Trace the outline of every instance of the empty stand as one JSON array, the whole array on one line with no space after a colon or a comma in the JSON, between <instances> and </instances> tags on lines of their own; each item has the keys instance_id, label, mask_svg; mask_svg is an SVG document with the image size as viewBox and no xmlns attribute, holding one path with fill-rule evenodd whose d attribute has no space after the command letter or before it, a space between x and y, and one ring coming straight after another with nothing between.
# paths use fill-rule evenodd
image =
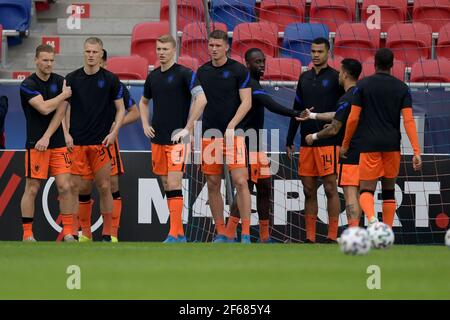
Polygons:
<instances>
[{"instance_id":1,"label":"empty stand","mask_svg":"<svg viewBox=\"0 0 450 320\"><path fill-rule=\"evenodd\" d=\"M392 75L400 80L404 81L405 79L405 70L406 66L405 62L398 60L394 60L394 63L391 72ZM360 78L366 77L374 74L375 72L374 58L373 57L366 59L362 64L362 72Z\"/></svg>"},{"instance_id":2,"label":"empty stand","mask_svg":"<svg viewBox=\"0 0 450 320\"><path fill-rule=\"evenodd\" d=\"M450 20L450 0L414 0L413 19L414 22L420 22L428 24L432 28L433 32L438 32L441 27Z\"/></svg>"},{"instance_id":3,"label":"empty stand","mask_svg":"<svg viewBox=\"0 0 450 320\"><path fill-rule=\"evenodd\" d=\"M334 45L334 54L336 54L344 57L353 58L362 61L374 55L379 46L380 38L380 32L377 30L369 30L364 23L344 23L337 27Z\"/></svg>"},{"instance_id":4,"label":"empty stand","mask_svg":"<svg viewBox=\"0 0 450 320\"><path fill-rule=\"evenodd\" d=\"M233 30L236 25L242 23L247 22L251 22L255 21L255 0L216 0L212 2L211 11L211 16L213 21L217 22L226 23L228 30Z\"/></svg>"},{"instance_id":5,"label":"empty stand","mask_svg":"<svg viewBox=\"0 0 450 320\"><path fill-rule=\"evenodd\" d=\"M243 56L248 49L255 47L260 49L268 56L274 57L277 56L278 48L278 30L276 24L267 22L262 22L258 23L243 23L236 26L233 32L232 53Z\"/></svg>"},{"instance_id":6,"label":"empty stand","mask_svg":"<svg viewBox=\"0 0 450 320\"><path fill-rule=\"evenodd\" d=\"M310 23L320 23L328 25L329 30L334 32L339 25L343 23L349 22L353 22L355 20L356 4L356 0L311 0L310 19Z\"/></svg>"},{"instance_id":7,"label":"empty stand","mask_svg":"<svg viewBox=\"0 0 450 320\"><path fill-rule=\"evenodd\" d=\"M178 64L182 65L191 69L196 72L199 67L199 63L197 59L192 57L186 56L180 56L178 59Z\"/></svg>"},{"instance_id":8,"label":"empty stand","mask_svg":"<svg viewBox=\"0 0 450 320\"><path fill-rule=\"evenodd\" d=\"M31 0L0 0L0 23L5 30L14 30L24 32L28 30L30 25L31 15ZM21 44L21 37L8 37L8 42L10 45Z\"/></svg>"},{"instance_id":9,"label":"empty stand","mask_svg":"<svg viewBox=\"0 0 450 320\"><path fill-rule=\"evenodd\" d=\"M204 21L205 19L204 5L202 0L177 0L177 29L182 30L188 24L194 21ZM161 0L160 17L161 20L169 21L169 0Z\"/></svg>"},{"instance_id":10,"label":"empty stand","mask_svg":"<svg viewBox=\"0 0 450 320\"><path fill-rule=\"evenodd\" d=\"M146 59L140 56L135 55L131 56L120 56L112 57L108 59L108 70L114 73L122 80L145 80L147 76L149 63Z\"/></svg>"},{"instance_id":11,"label":"empty stand","mask_svg":"<svg viewBox=\"0 0 450 320\"><path fill-rule=\"evenodd\" d=\"M439 34L437 44L437 56L440 57L444 57L448 59L450 59L450 23L448 23L442 27L439 31Z\"/></svg>"},{"instance_id":12,"label":"empty stand","mask_svg":"<svg viewBox=\"0 0 450 320\"><path fill-rule=\"evenodd\" d=\"M373 11L367 12L367 10L369 7L374 5L380 8L381 17L380 22L381 22L379 31L386 32L391 25L398 23L402 23L406 22L407 12L407 1L405 0L364 0L362 4L361 15L361 21L366 22L368 18L373 15Z\"/></svg>"},{"instance_id":13,"label":"empty stand","mask_svg":"<svg viewBox=\"0 0 450 320\"><path fill-rule=\"evenodd\" d=\"M296 22L300 23L304 21L305 9L305 0L262 0L260 6L259 17L260 21L266 21L276 23L278 26L279 30L283 30L288 24Z\"/></svg>"},{"instance_id":14,"label":"empty stand","mask_svg":"<svg viewBox=\"0 0 450 320\"><path fill-rule=\"evenodd\" d=\"M450 60L444 58L440 58L435 60L421 60L414 63L411 69L411 73L410 82L450 82Z\"/></svg>"},{"instance_id":15,"label":"empty stand","mask_svg":"<svg viewBox=\"0 0 450 320\"><path fill-rule=\"evenodd\" d=\"M137 24L133 29L132 33L131 48L131 55L138 55L147 59L150 64L154 64L156 59L156 39L161 35L169 33L169 23L166 21L159 22L145 22Z\"/></svg>"},{"instance_id":16,"label":"empty stand","mask_svg":"<svg viewBox=\"0 0 450 320\"><path fill-rule=\"evenodd\" d=\"M296 59L288 58L274 58L266 57L266 68L263 80L280 81L298 81L301 73L302 66L300 62Z\"/></svg>"}]
</instances>

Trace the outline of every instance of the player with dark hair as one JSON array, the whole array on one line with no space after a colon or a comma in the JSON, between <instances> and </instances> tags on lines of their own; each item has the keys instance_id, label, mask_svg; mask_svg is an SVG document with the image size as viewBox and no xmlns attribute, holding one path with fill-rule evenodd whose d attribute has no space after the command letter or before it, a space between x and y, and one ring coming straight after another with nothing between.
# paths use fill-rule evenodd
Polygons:
<instances>
[{"instance_id":1,"label":"player with dark hair","mask_svg":"<svg viewBox=\"0 0 450 320\"><path fill-rule=\"evenodd\" d=\"M258 48L251 48L245 52L245 60L251 76L250 83L252 90L252 107L241 123L245 130L254 130L258 139L245 142L249 153L249 177L248 184L250 192L256 186L257 209L259 217L259 242L264 243L272 242L269 230L271 201L272 197L272 185L269 160L265 152L261 150L264 124L264 118L265 108L272 112L289 117L298 117L301 112L286 108L273 100L269 93L265 91L259 82L261 77L264 75L266 58L263 52ZM227 224L226 235L230 241L234 239L238 223L240 218L236 200L232 206L230 212L230 217Z\"/></svg>"},{"instance_id":2,"label":"player with dark hair","mask_svg":"<svg viewBox=\"0 0 450 320\"><path fill-rule=\"evenodd\" d=\"M346 93L338 100L336 112L320 113L313 113L307 108L302 116L302 120L308 120L312 118L322 121L332 122L319 132L306 135L305 140L308 145L312 145L315 141L335 136L338 136L338 144L342 144L343 135L345 132L346 124L351 108L353 96L353 91L355 87L362 70L361 63L354 59L347 59L342 60L339 76L339 83L345 89ZM359 204L359 147L362 142L357 133L351 141L350 148L346 159L341 158L338 173L338 185L343 188L346 205L346 210L349 226L358 226L360 221L361 211Z\"/></svg>"},{"instance_id":3,"label":"player with dark hair","mask_svg":"<svg viewBox=\"0 0 450 320\"><path fill-rule=\"evenodd\" d=\"M376 73L361 80L355 89L350 113L341 150L341 157L349 158L349 147L357 127L360 134L361 143L360 148L361 153L359 162L360 172L360 204L370 223L376 222L374 203L374 194L377 183L380 178L382 183L383 213L383 222L392 227L396 209L395 190L395 182L399 172L400 164L400 142L401 138L400 121L402 115L405 129L414 151L412 162L414 171L420 170L422 164L416 126L413 118L411 93L408 86L391 75L391 69L393 65L394 55L390 49L382 48L375 53L375 65Z\"/></svg>"},{"instance_id":4,"label":"player with dark hair","mask_svg":"<svg viewBox=\"0 0 450 320\"><path fill-rule=\"evenodd\" d=\"M326 122L315 119L301 123L301 143L298 167L298 172L302 182L305 199L306 243L312 243L316 242L316 223L318 211L317 195L318 183L318 178L321 177L327 199L328 219L329 217L327 242L335 242L337 238L338 222L340 211L340 203L337 190L336 177L337 155L338 151L336 137L318 140L310 146L306 143L306 136L321 130ZM328 65L329 43L327 39L317 38L312 42L311 52L313 68L301 74L298 82L294 104L294 110L303 110L311 108L320 113L336 111L336 105L339 98L344 92L339 85L339 73ZM293 143L299 124L296 120L291 119L286 144L286 149L289 159L293 148Z\"/></svg>"},{"instance_id":5,"label":"player with dark hair","mask_svg":"<svg viewBox=\"0 0 450 320\"><path fill-rule=\"evenodd\" d=\"M124 117L125 111L123 97L123 89L116 75L99 66L103 55L103 43L99 38L91 37L84 42L84 66L67 75L66 79L72 88L72 96L70 100L70 113L67 125L66 143L73 151L73 157L72 176L74 180L76 193L80 194L79 190L82 185L82 179L92 174L100 197L100 210L103 220L103 226L102 235L103 241L111 241L112 227L113 200L111 192L111 182L110 178L112 153L112 146L115 142ZM90 228L83 228L85 216L82 206L80 206L79 217L82 228L82 234L87 240L91 240ZM111 127L113 117L115 125Z\"/></svg>"},{"instance_id":6,"label":"player with dark hair","mask_svg":"<svg viewBox=\"0 0 450 320\"><path fill-rule=\"evenodd\" d=\"M154 173L160 177L167 197L167 201L170 214L170 231L164 243L186 242L182 219L183 205L182 180L190 146L178 140L191 129L186 127L192 100L192 114L200 115L206 103L206 98L194 72L190 69L175 63L176 41L171 35L163 35L157 39L156 48L160 66L149 74L144 85L144 93L139 104L143 129L146 136L152 139L152 168ZM148 109L150 100L153 100L153 113L151 125L149 123L149 113ZM180 128L182 132L177 134Z\"/></svg>"},{"instance_id":7,"label":"player with dark hair","mask_svg":"<svg viewBox=\"0 0 450 320\"><path fill-rule=\"evenodd\" d=\"M76 208L75 196L72 192L71 177L71 161L65 143L61 124L65 115L67 104L66 99L70 98L72 93L71 88L67 86L63 77L53 73L54 55L54 48L48 45L39 45L36 49L35 59L36 71L22 82L20 88L21 101L26 120L27 135L26 142L25 165L26 184L24 193L21 200L21 206L23 229L23 241L36 241L33 234L32 225L34 216L36 195L40 188L41 180L47 179L49 174L55 177L59 195L60 210L62 217L64 241L76 241L72 236L72 215Z\"/></svg>"}]
</instances>

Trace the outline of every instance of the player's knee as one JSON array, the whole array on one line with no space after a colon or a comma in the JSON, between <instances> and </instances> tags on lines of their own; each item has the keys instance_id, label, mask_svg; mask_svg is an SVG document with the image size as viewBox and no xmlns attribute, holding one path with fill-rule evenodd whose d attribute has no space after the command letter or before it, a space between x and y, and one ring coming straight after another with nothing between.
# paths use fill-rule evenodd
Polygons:
<instances>
[{"instance_id":1,"label":"player's knee","mask_svg":"<svg viewBox=\"0 0 450 320\"><path fill-rule=\"evenodd\" d=\"M172 181L168 180L166 186L165 185L167 191L168 190L178 190L182 189L182 187L181 182L177 181Z\"/></svg>"},{"instance_id":2,"label":"player's knee","mask_svg":"<svg viewBox=\"0 0 450 320\"><path fill-rule=\"evenodd\" d=\"M104 180L102 180L97 183L97 188L100 193L111 193L111 188L110 181L106 179Z\"/></svg>"},{"instance_id":3,"label":"player's knee","mask_svg":"<svg viewBox=\"0 0 450 320\"><path fill-rule=\"evenodd\" d=\"M207 182L208 191L211 192L220 192L221 183L221 179L208 179Z\"/></svg>"},{"instance_id":4,"label":"player's knee","mask_svg":"<svg viewBox=\"0 0 450 320\"><path fill-rule=\"evenodd\" d=\"M313 187L304 186L303 191L306 199L312 199L317 198L317 189Z\"/></svg>"},{"instance_id":5,"label":"player's knee","mask_svg":"<svg viewBox=\"0 0 450 320\"><path fill-rule=\"evenodd\" d=\"M26 193L31 196L35 197L37 194L39 190L39 184L29 184L26 186L25 193Z\"/></svg>"},{"instance_id":6,"label":"player's knee","mask_svg":"<svg viewBox=\"0 0 450 320\"><path fill-rule=\"evenodd\" d=\"M324 190L327 197L328 197L332 196L337 195L337 188L336 183L324 183Z\"/></svg>"},{"instance_id":7,"label":"player's knee","mask_svg":"<svg viewBox=\"0 0 450 320\"><path fill-rule=\"evenodd\" d=\"M61 183L57 186L58 192L59 195L62 196L70 194L72 191L72 186L70 182L71 181L66 181L63 183Z\"/></svg>"},{"instance_id":8,"label":"player's knee","mask_svg":"<svg viewBox=\"0 0 450 320\"><path fill-rule=\"evenodd\" d=\"M235 179L234 178L234 183L238 191L239 190L243 190L248 189L248 179L247 181L246 177L239 177Z\"/></svg>"}]
</instances>

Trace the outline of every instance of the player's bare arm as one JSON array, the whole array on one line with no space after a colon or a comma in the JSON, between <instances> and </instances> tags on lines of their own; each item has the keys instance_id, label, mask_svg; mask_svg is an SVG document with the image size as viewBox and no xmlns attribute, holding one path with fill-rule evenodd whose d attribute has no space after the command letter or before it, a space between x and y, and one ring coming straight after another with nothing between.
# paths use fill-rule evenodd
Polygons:
<instances>
[{"instance_id":1,"label":"player's bare arm","mask_svg":"<svg viewBox=\"0 0 450 320\"><path fill-rule=\"evenodd\" d=\"M105 138L102 142L103 145L107 147L108 146L114 143L118 135L120 127L121 127L125 116L125 108L123 98L121 98L114 101L114 102L116 109L115 121L113 122L115 123L111 131Z\"/></svg>"},{"instance_id":2,"label":"player's bare arm","mask_svg":"<svg viewBox=\"0 0 450 320\"><path fill-rule=\"evenodd\" d=\"M155 130L150 126L149 121L149 113L148 108L149 100L144 97L141 97L141 99L139 103L139 107L141 120L144 133L147 138L154 138L155 136Z\"/></svg>"},{"instance_id":3,"label":"player's bare arm","mask_svg":"<svg viewBox=\"0 0 450 320\"><path fill-rule=\"evenodd\" d=\"M323 139L332 137L338 134L342 126L342 122L339 121L333 118L331 124L327 126L319 132L312 134L308 134L305 138L306 141L308 145L312 145L315 140ZM331 112L329 113L333 113L335 112Z\"/></svg>"},{"instance_id":4,"label":"player's bare arm","mask_svg":"<svg viewBox=\"0 0 450 320\"><path fill-rule=\"evenodd\" d=\"M62 102L71 97L72 93L71 87L66 85L66 80L64 80L61 94L56 97L52 99L46 100L43 99L42 95L39 95L29 100L30 105L36 109L40 113L44 115L48 115L54 111L59 107Z\"/></svg>"}]
</instances>

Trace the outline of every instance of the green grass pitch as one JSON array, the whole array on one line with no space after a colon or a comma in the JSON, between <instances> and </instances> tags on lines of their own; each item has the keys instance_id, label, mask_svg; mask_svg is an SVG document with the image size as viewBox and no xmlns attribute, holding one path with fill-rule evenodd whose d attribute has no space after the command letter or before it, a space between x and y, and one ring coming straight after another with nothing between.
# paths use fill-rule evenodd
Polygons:
<instances>
[{"instance_id":1,"label":"green grass pitch","mask_svg":"<svg viewBox=\"0 0 450 320\"><path fill-rule=\"evenodd\" d=\"M0 299L226 299L375 299L450 299L450 249L443 246L405 246L397 245L387 250L371 250L367 256L347 256L341 253L337 245L273 244L269 245L213 244L192 243L184 244L140 243L95 243L87 244L42 242L36 243L0 242ZM370 265L379 265L381 273L381 289L368 290L366 281L371 275L366 272ZM76 265L80 267L81 290L68 290L66 283L71 274L66 273L69 265Z\"/></svg>"}]
</instances>

